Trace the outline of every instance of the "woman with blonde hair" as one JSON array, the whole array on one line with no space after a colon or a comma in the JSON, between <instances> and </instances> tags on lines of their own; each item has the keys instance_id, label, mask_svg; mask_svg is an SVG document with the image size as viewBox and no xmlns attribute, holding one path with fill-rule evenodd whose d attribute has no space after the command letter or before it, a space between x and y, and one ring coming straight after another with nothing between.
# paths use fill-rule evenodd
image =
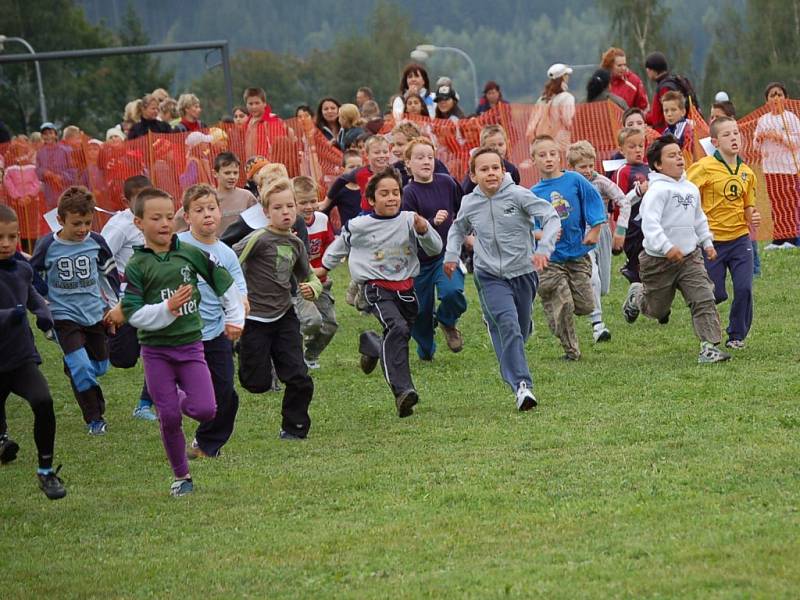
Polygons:
<instances>
[{"instance_id":1,"label":"woman with blonde hair","mask_svg":"<svg viewBox=\"0 0 800 600\"><path fill-rule=\"evenodd\" d=\"M200 120L200 116L202 109L200 102L197 96L191 93L185 93L178 98L177 105L177 109L180 116L180 122L175 126L175 131L182 132L196 132L207 127Z\"/></svg>"},{"instance_id":2,"label":"woman with blonde hair","mask_svg":"<svg viewBox=\"0 0 800 600\"><path fill-rule=\"evenodd\" d=\"M365 123L356 104L347 103L340 106L338 116L338 120L341 128L339 131L336 144L339 149L343 151L355 144L358 139L365 131L363 127Z\"/></svg>"},{"instance_id":3,"label":"woman with blonde hair","mask_svg":"<svg viewBox=\"0 0 800 600\"><path fill-rule=\"evenodd\" d=\"M158 98L152 95L147 95L138 101L138 105L133 109L134 115L138 114L140 118L131 128L128 134L128 139L131 140L147 135L149 133L172 133L172 128L168 123L158 120L159 104Z\"/></svg>"}]
</instances>

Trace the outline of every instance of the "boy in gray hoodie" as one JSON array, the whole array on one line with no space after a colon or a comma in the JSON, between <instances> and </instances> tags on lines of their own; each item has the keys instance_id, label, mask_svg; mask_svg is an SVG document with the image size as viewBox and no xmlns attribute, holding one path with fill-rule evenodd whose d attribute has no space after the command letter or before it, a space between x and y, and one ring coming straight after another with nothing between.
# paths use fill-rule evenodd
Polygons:
<instances>
[{"instance_id":1,"label":"boy in gray hoodie","mask_svg":"<svg viewBox=\"0 0 800 600\"><path fill-rule=\"evenodd\" d=\"M717 255L708 222L702 207L698 188L685 177L684 160L678 139L668 133L649 145L647 156L651 171L648 190L642 200L640 212L644 239L644 251L639 255L641 283L632 283L623 306L623 316L627 322L634 323L640 312L651 318L663 320L668 317L676 290L680 290L690 309L695 332L702 342L698 363L713 363L729 360L731 356L717 347L721 341L721 325L714 298L714 288L705 268L701 247L709 261L715 260Z\"/></svg>"},{"instance_id":2,"label":"boy in gray hoodie","mask_svg":"<svg viewBox=\"0 0 800 600\"><path fill-rule=\"evenodd\" d=\"M547 267L560 227L560 219L550 203L537 197L527 189L515 184L505 171L500 154L495 149L481 148L470 158L470 176L477 186L472 193L463 197L460 210L448 234L444 268L448 277L456 271L463 239L471 230L475 231L474 256L474 275L484 316L504 381L515 391L517 410L528 411L538 404L532 392L532 379L523 347L531 331L531 312L537 286L536 272ZM535 251L533 237L534 217L541 222L542 237Z\"/></svg>"},{"instance_id":3,"label":"boy in gray hoodie","mask_svg":"<svg viewBox=\"0 0 800 600\"><path fill-rule=\"evenodd\" d=\"M442 240L435 228L429 225L428 221L414 212L401 211L401 181L399 173L390 166L373 175L367 184L365 195L374 212L350 220L343 228L341 234L327 249L322 259L322 269L325 274L334 268L347 256L352 281L363 286L368 311L376 316L383 328L382 338L372 331L362 332L360 340L361 368L368 375L381 360L386 379L395 397L398 416L402 418L412 415L419 398L411 377L408 356L408 343L418 310L413 278L419 274L420 266L417 251L418 244L428 256L437 256L442 250Z\"/></svg>"}]
</instances>

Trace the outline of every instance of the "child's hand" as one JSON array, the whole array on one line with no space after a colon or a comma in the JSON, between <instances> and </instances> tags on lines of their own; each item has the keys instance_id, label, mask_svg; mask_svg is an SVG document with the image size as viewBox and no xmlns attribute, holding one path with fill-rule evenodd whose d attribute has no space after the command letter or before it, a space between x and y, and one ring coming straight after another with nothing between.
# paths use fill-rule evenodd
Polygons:
<instances>
[{"instance_id":1,"label":"child's hand","mask_svg":"<svg viewBox=\"0 0 800 600\"><path fill-rule=\"evenodd\" d=\"M242 297L242 302L246 318L249 315L250 311L250 306L248 298L245 296Z\"/></svg>"},{"instance_id":2,"label":"child's hand","mask_svg":"<svg viewBox=\"0 0 800 600\"><path fill-rule=\"evenodd\" d=\"M448 217L449 213L445 210L439 210L434 217L433 224L437 226L442 224Z\"/></svg>"},{"instance_id":3,"label":"child's hand","mask_svg":"<svg viewBox=\"0 0 800 600\"><path fill-rule=\"evenodd\" d=\"M420 214L414 213L414 228L417 234L424 235L428 230L428 221L419 215Z\"/></svg>"},{"instance_id":4,"label":"child's hand","mask_svg":"<svg viewBox=\"0 0 800 600\"><path fill-rule=\"evenodd\" d=\"M467 235L464 239L463 245L468 251L472 251L473 250L475 237L474 235Z\"/></svg>"},{"instance_id":5,"label":"child's hand","mask_svg":"<svg viewBox=\"0 0 800 600\"><path fill-rule=\"evenodd\" d=\"M167 306L171 313L176 317L180 316L180 310L184 304L185 304L191 299L193 292L193 287L188 284L183 284L178 288L177 292L168 299Z\"/></svg>"},{"instance_id":6,"label":"child's hand","mask_svg":"<svg viewBox=\"0 0 800 600\"><path fill-rule=\"evenodd\" d=\"M666 253L666 259L671 262L678 263L682 261L684 257L681 251L675 245Z\"/></svg>"},{"instance_id":7,"label":"child's hand","mask_svg":"<svg viewBox=\"0 0 800 600\"><path fill-rule=\"evenodd\" d=\"M649 186L649 180L644 180L643 181L639 181L635 184L637 191L637 195L642 198L648 190Z\"/></svg>"},{"instance_id":8,"label":"child's hand","mask_svg":"<svg viewBox=\"0 0 800 600\"><path fill-rule=\"evenodd\" d=\"M710 246L704 249L706 257L709 261L714 261L717 257L717 253L716 249L712 246Z\"/></svg>"},{"instance_id":9,"label":"child's hand","mask_svg":"<svg viewBox=\"0 0 800 600\"><path fill-rule=\"evenodd\" d=\"M125 318L121 307L121 303L118 303L115 307L106 312L104 316L103 321L106 327L109 328L113 327L114 330L124 324Z\"/></svg>"},{"instance_id":10,"label":"child's hand","mask_svg":"<svg viewBox=\"0 0 800 600\"><path fill-rule=\"evenodd\" d=\"M753 209L750 214L750 224L753 228L757 229L761 224L761 217L759 211L755 209Z\"/></svg>"},{"instance_id":11,"label":"child's hand","mask_svg":"<svg viewBox=\"0 0 800 600\"><path fill-rule=\"evenodd\" d=\"M612 242L612 251L618 253L622 251L624 246L625 236L618 234L614 234Z\"/></svg>"},{"instance_id":12,"label":"child's hand","mask_svg":"<svg viewBox=\"0 0 800 600\"><path fill-rule=\"evenodd\" d=\"M548 265L549 261L548 257L543 254L535 254L531 257L531 261L536 271L539 272L543 271Z\"/></svg>"},{"instance_id":13,"label":"child's hand","mask_svg":"<svg viewBox=\"0 0 800 600\"><path fill-rule=\"evenodd\" d=\"M306 283L300 283L298 288L302 296L305 300L314 301L314 293L313 289L310 284Z\"/></svg>"},{"instance_id":14,"label":"child's hand","mask_svg":"<svg viewBox=\"0 0 800 600\"><path fill-rule=\"evenodd\" d=\"M458 262L445 262L443 266L444 273L448 278L452 278L453 274L458 267Z\"/></svg>"},{"instance_id":15,"label":"child's hand","mask_svg":"<svg viewBox=\"0 0 800 600\"><path fill-rule=\"evenodd\" d=\"M242 328L232 324L226 324L224 329L225 335L229 340L234 341L238 340L241 336Z\"/></svg>"},{"instance_id":16,"label":"child's hand","mask_svg":"<svg viewBox=\"0 0 800 600\"><path fill-rule=\"evenodd\" d=\"M600 233L600 228L598 227L593 228L587 233L582 242L585 245L592 245L597 244L599 239Z\"/></svg>"}]
</instances>

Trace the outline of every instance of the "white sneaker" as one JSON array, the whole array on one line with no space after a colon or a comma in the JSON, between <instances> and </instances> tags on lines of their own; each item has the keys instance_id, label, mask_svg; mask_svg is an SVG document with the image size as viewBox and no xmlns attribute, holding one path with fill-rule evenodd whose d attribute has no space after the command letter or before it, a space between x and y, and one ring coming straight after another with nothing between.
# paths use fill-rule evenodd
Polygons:
<instances>
[{"instance_id":1,"label":"white sneaker","mask_svg":"<svg viewBox=\"0 0 800 600\"><path fill-rule=\"evenodd\" d=\"M790 242L785 242L779 247L782 249L789 249L787 250L797 249L798 247L794 244Z\"/></svg>"},{"instance_id":2,"label":"white sneaker","mask_svg":"<svg viewBox=\"0 0 800 600\"><path fill-rule=\"evenodd\" d=\"M313 370L318 369L320 368L320 364L318 360L314 360L304 359L304 361L308 369L312 369Z\"/></svg>"},{"instance_id":3,"label":"white sneaker","mask_svg":"<svg viewBox=\"0 0 800 600\"><path fill-rule=\"evenodd\" d=\"M765 252L766 251L770 251L782 249L784 248L783 244L779 244L771 243L764 247Z\"/></svg>"},{"instance_id":4,"label":"white sneaker","mask_svg":"<svg viewBox=\"0 0 800 600\"><path fill-rule=\"evenodd\" d=\"M527 383L523 381L519 383L516 393L516 402L517 408L520 412L527 411L538 405L535 397L529 388Z\"/></svg>"},{"instance_id":5,"label":"white sneaker","mask_svg":"<svg viewBox=\"0 0 800 600\"><path fill-rule=\"evenodd\" d=\"M611 333L602 321L593 325L593 339L595 343L609 341L611 338Z\"/></svg>"}]
</instances>

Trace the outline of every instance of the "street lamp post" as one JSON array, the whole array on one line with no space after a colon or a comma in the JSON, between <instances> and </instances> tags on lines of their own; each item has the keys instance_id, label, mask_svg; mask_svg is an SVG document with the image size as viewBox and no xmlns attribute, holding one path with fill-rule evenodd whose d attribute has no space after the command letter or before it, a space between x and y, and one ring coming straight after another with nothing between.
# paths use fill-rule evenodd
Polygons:
<instances>
[{"instance_id":1,"label":"street lamp post","mask_svg":"<svg viewBox=\"0 0 800 600\"><path fill-rule=\"evenodd\" d=\"M479 100L479 90L476 67L473 61L469 55L459 48L451 47L438 46L430 44L420 44L409 54L413 60L424 61L428 59L431 53L439 51L448 51L453 52L464 58L468 62L472 75L475 106L478 106Z\"/></svg>"},{"instance_id":2,"label":"street lamp post","mask_svg":"<svg viewBox=\"0 0 800 600\"><path fill-rule=\"evenodd\" d=\"M44 122L48 121L46 103L43 87L41 72L39 62L35 61L34 63L37 80L41 118L43 123ZM35 50L33 48L25 39L18 37L8 37L4 35L0 35L0 51L4 43L9 42L17 42L25 46L30 54L35 54Z\"/></svg>"}]
</instances>

